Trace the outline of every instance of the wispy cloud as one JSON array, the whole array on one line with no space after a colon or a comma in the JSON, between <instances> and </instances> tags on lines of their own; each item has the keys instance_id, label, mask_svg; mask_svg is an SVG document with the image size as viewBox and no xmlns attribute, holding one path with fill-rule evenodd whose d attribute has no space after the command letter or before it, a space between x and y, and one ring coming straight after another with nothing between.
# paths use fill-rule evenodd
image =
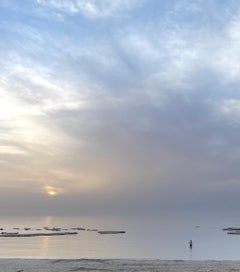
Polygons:
<instances>
[{"instance_id":1,"label":"wispy cloud","mask_svg":"<svg viewBox=\"0 0 240 272\"><path fill-rule=\"evenodd\" d=\"M0 146L0 153L3 154L21 155L24 155L26 152L17 147L13 146L3 145L5 146Z\"/></svg>"},{"instance_id":2,"label":"wispy cloud","mask_svg":"<svg viewBox=\"0 0 240 272\"><path fill-rule=\"evenodd\" d=\"M52 0L48 1L44 0L37 0L37 3L48 7L53 8L65 13L74 14L81 14L87 17L95 19L102 18L106 18L110 17L117 16L134 8L141 4L143 2L142 0L138 1L134 0L128 1L130 0L114 0L116 1L106 0L99 1L93 0L72 0L68 1L60 0Z\"/></svg>"}]
</instances>

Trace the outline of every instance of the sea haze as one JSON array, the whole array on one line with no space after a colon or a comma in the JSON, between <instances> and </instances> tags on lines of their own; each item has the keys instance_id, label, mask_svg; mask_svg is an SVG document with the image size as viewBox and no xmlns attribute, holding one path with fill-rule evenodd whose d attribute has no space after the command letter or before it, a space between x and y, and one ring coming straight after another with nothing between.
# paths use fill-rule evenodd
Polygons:
<instances>
[{"instance_id":1,"label":"sea haze","mask_svg":"<svg viewBox=\"0 0 240 272\"><path fill-rule=\"evenodd\" d=\"M101 235L94 231L79 231L79 235L62 236L15 238L0 238L0 258L65 258L69 259L74 258L123 258L146 259L174 259L197 260L216 259L235 260L240 258L240 236L234 235L229 235L221 230L228 224L223 219L215 220L195 220L182 217L180 215L171 217L161 216L129 217L96 217L92 216L84 217L0 217L1 227L6 231L14 231L13 228L20 228L20 232L28 232L23 230L24 227L31 227L30 232L37 228L41 228L45 226L66 228L81 227L88 229L111 230L124 230L127 234L109 235ZM191 238L193 241L193 249L189 250L188 242ZM235 226L238 222L231 221Z\"/></svg>"}]
</instances>

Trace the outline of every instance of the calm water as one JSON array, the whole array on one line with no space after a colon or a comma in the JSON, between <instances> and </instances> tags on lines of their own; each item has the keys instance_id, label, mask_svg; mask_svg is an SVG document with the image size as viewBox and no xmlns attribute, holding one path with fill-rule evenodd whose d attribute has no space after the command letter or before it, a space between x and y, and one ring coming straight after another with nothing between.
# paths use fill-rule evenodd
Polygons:
<instances>
[{"instance_id":1,"label":"calm water","mask_svg":"<svg viewBox=\"0 0 240 272\"><path fill-rule=\"evenodd\" d=\"M240 236L234 236L228 235L221 230L223 227L236 224L236 222L226 222L219 220L192 221L179 217L135 217L52 217L0 217L0 227L12 232L14 227L25 228L23 227L39 228L46 226L52 226L66 228L76 227L93 228L97 228L100 230L126 230L126 234L116 235L101 235L96 232L88 231L80 231L78 235L68 236L39 237L23 238L0 238L0 258L14 257L27 258L114 258L181 259L240 259ZM188 242L191 238L194 243L192 251L188 247Z\"/></svg>"}]
</instances>

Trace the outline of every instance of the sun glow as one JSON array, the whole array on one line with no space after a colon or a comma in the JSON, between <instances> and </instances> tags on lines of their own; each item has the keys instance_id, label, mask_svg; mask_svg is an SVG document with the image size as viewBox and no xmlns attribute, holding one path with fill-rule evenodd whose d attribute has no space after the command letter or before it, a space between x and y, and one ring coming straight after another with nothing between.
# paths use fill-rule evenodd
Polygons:
<instances>
[{"instance_id":1,"label":"sun glow","mask_svg":"<svg viewBox=\"0 0 240 272\"><path fill-rule=\"evenodd\" d=\"M55 196L59 195L59 192L60 194L62 190L58 188L51 186L45 186L44 189L45 193L46 193L50 196Z\"/></svg>"},{"instance_id":2,"label":"sun glow","mask_svg":"<svg viewBox=\"0 0 240 272\"><path fill-rule=\"evenodd\" d=\"M19 110L17 105L16 104L5 97L1 95L0 108L0 118L3 120L8 120L12 118L13 116L17 114Z\"/></svg>"},{"instance_id":3,"label":"sun glow","mask_svg":"<svg viewBox=\"0 0 240 272\"><path fill-rule=\"evenodd\" d=\"M48 193L48 195L53 196L57 195L57 192L52 190L50 190L46 193Z\"/></svg>"}]
</instances>

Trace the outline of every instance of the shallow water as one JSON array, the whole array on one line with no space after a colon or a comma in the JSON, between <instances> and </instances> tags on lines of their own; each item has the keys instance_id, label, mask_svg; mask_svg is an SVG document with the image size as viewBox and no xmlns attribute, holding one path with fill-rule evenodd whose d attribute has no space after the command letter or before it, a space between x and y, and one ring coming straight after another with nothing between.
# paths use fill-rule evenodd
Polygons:
<instances>
[{"instance_id":1,"label":"shallow water","mask_svg":"<svg viewBox=\"0 0 240 272\"><path fill-rule=\"evenodd\" d=\"M240 236L227 235L221 228L230 225L220 220L195 220L183 218L181 216L173 217L160 216L130 217L96 217L92 216L86 217L49 217L0 217L0 227L6 229L3 231L14 231L13 227L19 227L23 233L23 227L40 228L45 226L66 228L77 227L82 227L92 229L96 228L100 230L125 230L127 234L109 235L101 235L94 231L79 231L79 235L67 236L62 236L15 238L0 238L0 258L97 258L114 258L155 259L168 259L203 260L210 259L219 260L223 259L228 260L235 260L240 259ZM188 249L188 242L191 238L193 241L193 250Z\"/></svg>"}]
</instances>

